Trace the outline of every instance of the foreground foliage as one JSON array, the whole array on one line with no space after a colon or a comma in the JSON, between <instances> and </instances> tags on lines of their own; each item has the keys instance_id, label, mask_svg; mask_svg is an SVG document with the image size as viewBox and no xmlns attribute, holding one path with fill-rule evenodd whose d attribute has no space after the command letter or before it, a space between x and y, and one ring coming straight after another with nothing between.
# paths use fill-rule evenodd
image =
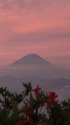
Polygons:
<instances>
[{"instance_id":1,"label":"foreground foliage","mask_svg":"<svg viewBox=\"0 0 70 125\"><path fill-rule=\"evenodd\" d=\"M16 93L12 93L6 88L0 88L0 125L62 125L60 124L66 125L70 125L70 99L65 100L61 102L59 100L58 102L58 97L55 92L49 92L47 93L42 91L42 90L39 86L39 85L35 88L33 90L31 83L23 83L23 90L20 94Z\"/></svg>"}]
</instances>

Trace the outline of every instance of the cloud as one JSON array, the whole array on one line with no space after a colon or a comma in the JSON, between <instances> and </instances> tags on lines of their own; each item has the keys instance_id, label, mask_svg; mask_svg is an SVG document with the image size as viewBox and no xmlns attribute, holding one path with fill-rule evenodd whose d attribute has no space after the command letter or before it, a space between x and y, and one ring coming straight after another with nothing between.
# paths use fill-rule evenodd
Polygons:
<instances>
[{"instance_id":1,"label":"cloud","mask_svg":"<svg viewBox=\"0 0 70 125\"><path fill-rule=\"evenodd\" d=\"M65 40L70 39L70 33L68 32L69 33L65 32L58 32L56 28L53 33L53 31L48 32L48 31L35 32L33 33L34 32L26 33L14 33L10 39L9 37L9 42L10 40L15 44L20 42L21 43L29 43L27 42L32 43L36 43L47 42L51 42L62 39L67 39Z\"/></svg>"},{"instance_id":2,"label":"cloud","mask_svg":"<svg viewBox=\"0 0 70 125\"><path fill-rule=\"evenodd\" d=\"M56 10L59 14L60 11L64 11L64 8L69 7L70 1L68 0L63 0L65 1L61 0L56 0L58 1L54 0L49 0L51 1L47 0L0 0L0 7L6 11L7 9L7 11L10 10L14 12L14 11L18 11L18 9L21 13L22 11L20 10L25 10L23 9L30 11L28 10L32 11L36 11L37 13L41 13L42 15L43 11L45 14L45 11L49 11L50 12L48 13L53 12Z\"/></svg>"},{"instance_id":3,"label":"cloud","mask_svg":"<svg viewBox=\"0 0 70 125\"><path fill-rule=\"evenodd\" d=\"M12 61L12 58L17 58L17 56L20 56L29 52L33 52L33 51L40 54L41 55L42 53L42 56L46 57L46 53L48 53L48 56L64 54L66 53L66 54L70 53L69 46L70 48L70 0L0 0L0 54L1 58L7 58L7 55Z\"/></svg>"}]
</instances>

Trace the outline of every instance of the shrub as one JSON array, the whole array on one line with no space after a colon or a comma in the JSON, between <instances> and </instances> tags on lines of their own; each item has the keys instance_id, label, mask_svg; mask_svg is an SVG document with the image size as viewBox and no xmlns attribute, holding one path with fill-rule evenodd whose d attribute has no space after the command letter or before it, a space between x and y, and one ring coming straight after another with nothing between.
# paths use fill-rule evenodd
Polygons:
<instances>
[{"instance_id":1,"label":"shrub","mask_svg":"<svg viewBox=\"0 0 70 125\"><path fill-rule=\"evenodd\" d=\"M33 90L31 83L23 83L24 90L23 88L23 90L20 94L16 93L12 93L6 88L0 88L0 125L62 125L60 124L66 125L70 125L70 99L65 100L61 102L57 100L58 97L55 92L43 92L39 85L35 88Z\"/></svg>"}]
</instances>

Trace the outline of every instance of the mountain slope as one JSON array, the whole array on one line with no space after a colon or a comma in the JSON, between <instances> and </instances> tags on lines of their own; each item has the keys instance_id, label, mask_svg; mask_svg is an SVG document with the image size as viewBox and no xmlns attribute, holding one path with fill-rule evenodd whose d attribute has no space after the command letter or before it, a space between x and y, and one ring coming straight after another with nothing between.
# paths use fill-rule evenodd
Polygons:
<instances>
[{"instance_id":1,"label":"mountain slope","mask_svg":"<svg viewBox=\"0 0 70 125\"><path fill-rule=\"evenodd\" d=\"M36 54L29 54L20 59L9 65L12 66L16 66L23 65L26 64L24 65L29 64L48 64L50 63L38 55Z\"/></svg>"},{"instance_id":2,"label":"mountain slope","mask_svg":"<svg viewBox=\"0 0 70 125\"><path fill-rule=\"evenodd\" d=\"M63 69L60 68L47 61L41 57L36 54L29 54L27 55L22 58L11 64L10 63L9 69L9 73L8 71L9 75L10 75L18 77L26 77L24 78L32 77L47 78L49 79L54 78L66 78L70 76L68 72Z\"/></svg>"}]
</instances>

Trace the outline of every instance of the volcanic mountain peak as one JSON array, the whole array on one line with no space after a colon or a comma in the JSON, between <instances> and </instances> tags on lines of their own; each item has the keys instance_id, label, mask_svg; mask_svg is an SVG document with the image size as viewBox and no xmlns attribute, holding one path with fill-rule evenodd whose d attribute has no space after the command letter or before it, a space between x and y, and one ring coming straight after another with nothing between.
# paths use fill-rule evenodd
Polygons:
<instances>
[{"instance_id":1,"label":"volcanic mountain peak","mask_svg":"<svg viewBox=\"0 0 70 125\"><path fill-rule=\"evenodd\" d=\"M11 64L11 66L17 65L30 64L50 64L50 63L38 55L34 53L35 54L29 54L23 57Z\"/></svg>"}]
</instances>

